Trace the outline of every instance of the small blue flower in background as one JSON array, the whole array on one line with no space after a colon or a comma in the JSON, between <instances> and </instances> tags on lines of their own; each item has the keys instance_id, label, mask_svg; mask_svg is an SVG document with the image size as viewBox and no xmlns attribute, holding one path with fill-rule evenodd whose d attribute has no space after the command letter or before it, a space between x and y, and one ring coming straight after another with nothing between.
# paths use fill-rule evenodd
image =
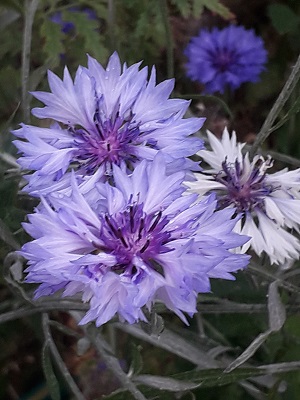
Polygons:
<instances>
[{"instance_id":1,"label":"small blue flower in background","mask_svg":"<svg viewBox=\"0 0 300 400\"><path fill-rule=\"evenodd\" d=\"M231 25L223 29L214 28L210 31L206 29L202 29L197 36L193 37L185 50L188 61L186 65L187 76L193 80L201 83L204 87L204 92L208 94L218 92L223 93L227 88L234 90L241 86L242 83L258 81L260 73L264 70L267 59L267 53L264 47L264 43L260 37L256 36L253 30L247 30L241 26Z\"/></svg>"},{"instance_id":2,"label":"small blue flower in background","mask_svg":"<svg viewBox=\"0 0 300 400\"><path fill-rule=\"evenodd\" d=\"M58 11L51 15L49 19L53 22L61 26L61 31L66 34L67 34L74 30L75 26L73 22L68 21L64 21L62 12ZM81 10L77 7L72 7L67 10L70 12L74 12L72 13L80 12L84 13L87 17L87 19L92 20L97 18L95 11L89 8L85 8Z\"/></svg>"},{"instance_id":3,"label":"small blue flower in background","mask_svg":"<svg viewBox=\"0 0 300 400\"><path fill-rule=\"evenodd\" d=\"M67 68L65 68L63 81L49 70L48 79L51 92L33 92L34 96L45 104L45 108L36 108L31 111L37 118L54 120L49 128L28 125L24 125L13 133L22 139L14 142L23 155L18 159L22 168L35 171L28 179L27 191L33 195L38 196L70 186L70 169L75 170L76 174L86 180L95 174L104 181L111 178L113 165L117 165L129 172L144 159L152 160L158 151L162 152L168 164L169 171L181 169L188 170L194 163L187 158L203 147L203 140L191 136L203 126L204 118L183 118L190 102L182 99L169 98L174 86L174 80L169 80L156 84L156 73L153 67L148 81L148 67L140 68L140 63L122 67L118 56L115 52L110 58L106 70L92 57L88 57L88 68L79 67L73 81Z\"/></svg>"},{"instance_id":4,"label":"small blue flower in background","mask_svg":"<svg viewBox=\"0 0 300 400\"><path fill-rule=\"evenodd\" d=\"M197 194L185 195L186 187L182 185L185 175L183 171L167 175L164 157L160 153L151 162L144 160L129 175L118 166L113 164L114 186L100 182L96 184L98 199L91 201L79 191L74 172L71 179L72 191L70 196L51 194L29 217L23 228L35 239L24 245L20 253L28 260L27 282L40 284L35 297L50 295L61 289L64 297L81 293L83 302L89 302L90 308L80 323L84 324L95 320L98 327L118 314L121 320L131 323L146 319L142 309L145 305L149 310L155 300L161 301L187 324L185 313L191 316L196 312L197 293L210 291L210 278L234 279L231 273L243 268L248 264L249 256L234 253L235 248L243 245L250 238L233 232L237 219L233 217L234 209L216 210L217 202L213 195L196 202Z\"/></svg>"},{"instance_id":5,"label":"small blue flower in background","mask_svg":"<svg viewBox=\"0 0 300 400\"><path fill-rule=\"evenodd\" d=\"M291 170L285 169L272 173L267 173L274 163L269 156L266 160L257 154L251 162L248 153L243 154L242 149L246 144L237 142L235 133L230 137L226 129L221 139L217 139L212 133L208 132L208 138L212 150L201 150L197 154L211 167L195 174L197 181L186 182L192 192L197 193L201 196L210 192L216 192L219 208L233 207L241 218L236 227L236 231L244 235L248 235L252 238L243 246L242 251L246 251L250 248L258 255L265 253L269 256L271 263L282 264L287 261L298 259L300 254L300 241L290 230L300 231L300 169Z\"/></svg>"}]
</instances>

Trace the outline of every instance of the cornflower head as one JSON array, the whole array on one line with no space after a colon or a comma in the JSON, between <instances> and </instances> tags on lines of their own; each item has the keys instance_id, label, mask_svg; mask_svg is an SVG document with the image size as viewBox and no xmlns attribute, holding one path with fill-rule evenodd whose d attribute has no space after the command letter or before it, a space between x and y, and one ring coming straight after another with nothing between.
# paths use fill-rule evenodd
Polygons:
<instances>
[{"instance_id":1,"label":"cornflower head","mask_svg":"<svg viewBox=\"0 0 300 400\"><path fill-rule=\"evenodd\" d=\"M300 169L288 171L287 167L274 173L268 173L273 164L271 157L264 158L257 154L251 162L248 153L243 154L242 149L246 143L238 143L234 131L230 139L229 132L225 130L221 139L217 139L212 133L208 132L208 138L212 150L202 150L197 153L211 168L206 169L201 173L195 173L196 181L186 182L191 191L202 195L215 191L218 201L218 209L234 208L237 215L241 217L236 227L236 231L252 238L241 248L243 252L251 248L258 255L265 253L269 256L271 263L282 264L287 261L299 258L300 242L291 232L291 230L299 231L300 219Z\"/></svg>"},{"instance_id":2,"label":"cornflower head","mask_svg":"<svg viewBox=\"0 0 300 400\"><path fill-rule=\"evenodd\" d=\"M214 28L210 31L206 29L201 29L196 37L192 37L185 51L188 61L186 65L187 76L193 80L203 84L205 93L213 93L217 92L224 93L227 87L232 90L236 89L246 82L254 82L258 81L260 73L265 69L265 64L267 60L267 54L262 39L254 34L254 30L248 30L241 26L231 25L222 29Z\"/></svg>"},{"instance_id":3,"label":"cornflower head","mask_svg":"<svg viewBox=\"0 0 300 400\"><path fill-rule=\"evenodd\" d=\"M42 200L42 204L28 217L29 222L24 224L24 229L35 239L22 247L21 253L28 261L26 282L41 284L36 291L36 297L49 295L61 289L63 297L81 294L83 302L89 302L90 308L81 321L81 325L95 320L98 327L117 315L122 319L130 323L146 319L143 310L144 305L150 309L154 301L160 301L187 323L185 312L191 317L196 311L197 293L210 291L210 278L234 279L232 272L244 268L250 256L233 253L235 248L243 245L248 238L232 231L236 223L236 218L232 218L235 209L216 210L217 203L213 194L196 203L197 194L183 194L187 188L182 185L185 175L183 171L171 174L166 173L167 164L160 153L151 163L143 159L130 176L118 166L113 164L114 187L107 182L97 182L98 200L89 202L89 196L85 196L79 191L74 172L71 182L72 190L70 195L53 193Z\"/></svg>"},{"instance_id":4,"label":"cornflower head","mask_svg":"<svg viewBox=\"0 0 300 400\"><path fill-rule=\"evenodd\" d=\"M26 190L34 196L46 195L53 190L53 184L56 191L70 186L70 170L72 170L85 181L95 174L103 181L111 179L114 164L129 172L144 159L152 160L159 150L163 153L168 164L168 170L189 169L194 163L187 158L203 147L202 139L191 137L203 124L205 118L183 118L189 105L189 101L169 97L174 85L174 80L169 80L156 84L156 74L154 66L148 79L148 68L139 69L140 62L128 67L125 63L122 68L118 55L114 53L110 58L106 70L94 59L88 56L88 68L78 67L74 81L65 67L63 81L49 70L48 79L51 92L32 92L34 96L45 104L45 108L34 108L31 113L41 119L49 118L55 121L51 127L45 128L23 124L14 134L23 140L14 141L16 146L22 154L18 161L23 169L33 171L32 175L27 176L28 184Z\"/></svg>"}]
</instances>

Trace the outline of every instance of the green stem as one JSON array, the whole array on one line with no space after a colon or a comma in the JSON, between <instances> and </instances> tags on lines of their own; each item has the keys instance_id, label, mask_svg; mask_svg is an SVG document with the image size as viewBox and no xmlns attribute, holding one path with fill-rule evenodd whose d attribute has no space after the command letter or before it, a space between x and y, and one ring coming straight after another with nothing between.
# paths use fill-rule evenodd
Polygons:
<instances>
[{"instance_id":1,"label":"green stem","mask_svg":"<svg viewBox=\"0 0 300 400\"><path fill-rule=\"evenodd\" d=\"M255 141L252 146L250 152L250 156L253 157L256 152L258 148L267 138L272 131L273 125L275 121L282 109L294 89L296 84L300 77L300 54L294 66L288 79L277 99L269 113L260 131L257 136Z\"/></svg>"},{"instance_id":2,"label":"green stem","mask_svg":"<svg viewBox=\"0 0 300 400\"><path fill-rule=\"evenodd\" d=\"M25 20L23 34L22 59L22 68L21 72L22 80L22 98L23 118L24 122L28 123L30 119L30 102L28 90L29 90L29 84L30 62L31 45L32 33L32 29L34 18L34 16L38 6L39 0L25 0L24 7L25 16Z\"/></svg>"},{"instance_id":3,"label":"green stem","mask_svg":"<svg viewBox=\"0 0 300 400\"><path fill-rule=\"evenodd\" d=\"M44 313L42 317L42 325L46 343L49 345L49 348L55 360L57 365L60 370L70 389L77 400L86 400L77 386L74 380L66 366L56 346L51 334L49 326L49 319L48 314Z\"/></svg>"},{"instance_id":4,"label":"green stem","mask_svg":"<svg viewBox=\"0 0 300 400\"><path fill-rule=\"evenodd\" d=\"M17 319L21 318L41 312L45 312L53 310L57 310L68 311L72 310L83 311L87 311L89 308L89 306L81 302L63 301L65 300L59 300L50 302L46 302L30 306L24 306L15 310L9 311L0 315L0 324Z\"/></svg>"},{"instance_id":5,"label":"green stem","mask_svg":"<svg viewBox=\"0 0 300 400\"><path fill-rule=\"evenodd\" d=\"M122 369L117 358L115 356L108 353L108 345L101 336L93 325L92 325L85 329L88 339L95 345L97 351L107 366L114 374L118 379L123 386L125 388L129 391L136 400L147 400L127 375Z\"/></svg>"}]
</instances>

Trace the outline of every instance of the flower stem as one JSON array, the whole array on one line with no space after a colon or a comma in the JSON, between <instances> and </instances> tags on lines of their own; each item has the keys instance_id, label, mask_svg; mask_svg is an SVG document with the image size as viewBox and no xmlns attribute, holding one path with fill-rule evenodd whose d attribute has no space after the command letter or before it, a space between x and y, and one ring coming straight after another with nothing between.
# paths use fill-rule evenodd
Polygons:
<instances>
[{"instance_id":1,"label":"flower stem","mask_svg":"<svg viewBox=\"0 0 300 400\"><path fill-rule=\"evenodd\" d=\"M296 84L300 77L300 54L294 66L289 77L277 99L269 113L266 119L251 148L250 153L251 158L255 154L259 146L266 140L269 135L273 130L272 128L275 121L282 109L294 89Z\"/></svg>"},{"instance_id":2,"label":"flower stem","mask_svg":"<svg viewBox=\"0 0 300 400\"><path fill-rule=\"evenodd\" d=\"M109 354L108 349L108 345L101 336L95 327L92 324L86 328L84 326L87 336L94 345L96 347L97 351L107 366L114 374L118 379L123 386L125 388L129 391L136 400L147 400L144 396L135 385L127 375L122 369L117 358L113 355Z\"/></svg>"},{"instance_id":3,"label":"flower stem","mask_svg":"<svg viewBox=\"0 0 300 400\"><path fill-rule=\"evenodd\" d=\"M56 301L47 301L20 307L20 303L18 301L14 306L19 308L14 310L5 312L0 314L0 324L16 319L22 318L37 313L41 312L45 312L53 310L58 311L58 310L67 311L73 310L80 311L78 310L85 311L89 310L87 305L81 302L66 301L60 299Z\"/></svg>"},{"instance_id":4,"label":"flower stem","mask_svg":"<svg viewBox=\"0 0 300 400\"><path fill-rule=\"evenodd\" d=\"M81 392L77 386L74 380L66 366L60 354L52 337L49 326L50 321L48 316L45 312L42 317L42 324L45 340L55 360L69 387L73 394L77 400L83 400L85 399Z\"/></svg>"}]
</instances>

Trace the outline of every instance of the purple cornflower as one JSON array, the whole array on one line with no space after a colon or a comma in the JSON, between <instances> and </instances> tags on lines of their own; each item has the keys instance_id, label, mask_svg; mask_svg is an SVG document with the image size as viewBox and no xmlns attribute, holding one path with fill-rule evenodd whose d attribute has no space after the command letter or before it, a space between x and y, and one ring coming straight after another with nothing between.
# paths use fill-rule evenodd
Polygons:
<instances>
[{"instance_id":1,"label":"purple cornflower","mask_svg":"<svg viewBox=\"0 0 300 400\"><path fill-rule=\"evenodd\" d=\"M202 149L198 154L212 168L196 174L197 182L186 182L192 192L197 192L202 196L213 190L217 195L219 210L228 207L234 207L241 218L237 224L236 231L252 238L243 246L242 251L247 251L250 246L259 256L264 252L269 256L271 263L283 264L286 260L299 259L300 241L289 231L293 229L299 232L300 220L300 169L288 171L287 168L272 174L266 172L272 167L273 161L269 156L266 160L261 156L255 156L251 162L248 153L243 154L242 149L245 144L237 143L235 133L230 137L226 129L221 140L217 139L212 133L208 132L208 137L212 151Z\"/></svg>"},{"instance_id":2,"label":"purple cornflower","mask_svg":"<svg viewBox=\"0 0 300 400\"><path fill-rule=\"evenodd\" d=\"M155 300L161 301L187 323L184 312L191 316L196 312L197 293L210 291L209 278L235 279L231 273L247 266L249 256L233 253L234 248L242 245L249 239L232 231L237 222L233 217L234 209L215 211L217 202L212 195L196 203L197 194L183 195L187 188L181 185L186 173L182 172L166 175L166 162L161 154L151 162L143 160L129 176L118 165L113 165L115 186L100 182L96 184L99 200L90 202L78 189L76 175L72 175L72 191L70 196L61 193L49 195L29 218L29 223L24 223L24 229L35 239L23 246L21 253L28 261L26 282L41 284L36 291L36 297L49 295L61 289L63 296L71 296L80 293L84 302L89 302L90 307L80 324L95 320L98 327L117 315L130 323L146 319L142 309L145 305L149 309Z\"/></svg>"},{"instance_id":3,"label":"purple cornflower","mask_svg":"<svg viewBox=\"0 0 300 400\"><path fill-rule=\"evenodd\" d=\"M149 81L147 67L139 69L140 63L127 67L125 63L122 69L118 55L114 53L110 58L106 70L94 58L88 57L88 68L78 67L74 83L66 67L62 81L49 70L48 80L51 92L33 92L34 96L45 104L45 108L36 108L31 111L38 118L49 118L56 121L50 128L46 128L24 125L13 134L28 141L15 141L15 145L23 155L18 161L23 169L37 171L27 177L28 181L27 191L37 196L51 192L54 184L56 188L69 186L71 168L79 176L86 179L96 173L103 180L109 180L112 174L113 166L117 165L129 172L143 159L152 160L159 150L167 160L169 170L188 169L194 164L187 158L203 147L203 142L198 138L190 136L202 126L205 118L183 118L189 105L189 101L178 99L168 99L174 85L174 80L168 80L156 85L155 68L152 69Z\"/></svg>"},{"instance_id":4,"label":"purple cornflower","mask_svg":"<svg viewBox=\"0 0 300 400\"><path fill-rule=\"evenodd\" d=\"M253 30L247 30L241 26L231 25L223 29L214 28L210 31L203 29L199 31L198 36L193 37L185 50L185 54L188 59L186 67L188 77L203 84L205 93L213 93L218 92L223 93L227 88L234 90L241 86L242 83L258 81L260 73L265 69L265 64L267 60L267 53L264 47L264 43L260 37L256 36Z\"/></svg>"}]
</instances>

